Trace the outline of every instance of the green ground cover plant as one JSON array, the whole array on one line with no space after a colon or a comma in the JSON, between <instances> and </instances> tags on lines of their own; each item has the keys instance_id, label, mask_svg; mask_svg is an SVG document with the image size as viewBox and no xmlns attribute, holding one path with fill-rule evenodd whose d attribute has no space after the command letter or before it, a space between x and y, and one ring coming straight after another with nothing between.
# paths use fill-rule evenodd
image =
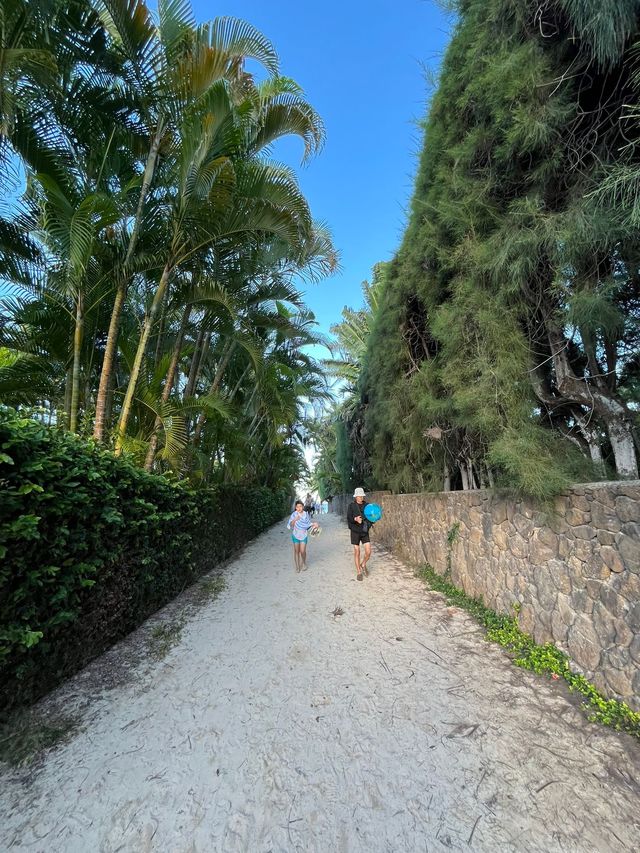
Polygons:
<instances>
[{"instance_id":1,"label":"green ground cover plant","mask_svg":"<svg viewBox=\"0 0 640 853\"><path fill-rule=\"evenodd\" d=\"M418 575L434 590L441 593L449 603L465 609L475 617L485 629L488 641L497 643L510 652L516 665L551 678L563 679L571 691L580 694L585 700L582 706L590 721L601 723L640 739L640 713L634 712L626 703L604 697L587 679L571 670L568 657L552 643L537 645L531 636L521 630L517 621L517 605L515 615L499 614L489 608L479 599L471 597L445 577L441 576L429 564L418 569Z\"/></svg>"},{"instance_id":2,"label":"green ground cover plant","mask_svg":"<svg viewBox=\"0 0 640 853\"><path fill-rule=\"evenodd\" d=\"M196 583L192 590L191 604L186 606L175 619L156 625L152 630L147 642L149 653L157 660L163 660L174 647L180 643L183 631L187 624L189 618L194 612L196 608L210 603L216 599L225 587L225 579L219 575L204 578Z\"/></svg>"},{"instance_id":3,"label":"green ground cover plant","mask_svg":"<svg viewBox=\"0 0 640 853\"><path fill-rule=\"evenodd\" d=\"M148 645L150 653L156 660L163 660L173 648L178 645L181 639L186 620L183 614L177 621L166 624L162 624L154 628L149 639Z\"/></svg>"},{"instance_id":4,"label":"green ground cover plant","mask_svg":"<svg viewBox=\"0 0 640 853\"><path fill-rule=\"evenodd\" d=\"M285 514L290 496L258 486L221 486L197 491L140 470L131 463L69 433L52 429L12 409L0 407L0 684L0 713L22 706L48 691L141 623L146 618Z\"/></svg>"}]
</instances>

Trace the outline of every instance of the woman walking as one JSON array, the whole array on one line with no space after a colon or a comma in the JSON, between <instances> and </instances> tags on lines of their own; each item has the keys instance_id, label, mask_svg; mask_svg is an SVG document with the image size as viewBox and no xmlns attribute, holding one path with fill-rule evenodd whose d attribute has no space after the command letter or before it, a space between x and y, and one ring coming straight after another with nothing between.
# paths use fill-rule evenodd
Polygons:
<instances>
[{"instance_id":1,"label":"woman walking","mask_svg":"<svg viewBox=\"0 0 640 853\"><path fill-rule=\"evenodd\" d=\"M308 533L309 529L319 527L317 523L311 521L309 514L305 509L303 502L298 500L288 522L287 526L292 532L291 536L293 545L294 559L294 565L297 573L306 570L306 548L308 541Z\"/></svg>"}]
</instances>

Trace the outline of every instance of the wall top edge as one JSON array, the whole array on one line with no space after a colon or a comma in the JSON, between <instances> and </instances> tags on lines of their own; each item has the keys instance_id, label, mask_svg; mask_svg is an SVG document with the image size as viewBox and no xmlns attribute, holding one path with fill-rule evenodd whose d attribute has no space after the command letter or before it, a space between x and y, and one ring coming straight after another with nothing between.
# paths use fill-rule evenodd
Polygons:
<instances>
[{"instance_id":1,"label":"wall top edge","mask_svg":"<svg viewBox=\"0 0 640 853\"><path fill-rule=\"evenodd\" d=\"M380 495L380 497L399 498L410 498L430 496L456 497L480 495L502 497L512 497L519 500L527 497L518 495L507 489L493 488L483 489L448 491L427 491L415 493L392 493L388 491L371 489L366 496ZM640 488L640 480L616 480L612 481L599 481L588 483L574 483L559 495L564 495L577 490L587 490L591 491L616 488ZM337 496L351 498L350 495Z\"/></svg>"}]
</instances>

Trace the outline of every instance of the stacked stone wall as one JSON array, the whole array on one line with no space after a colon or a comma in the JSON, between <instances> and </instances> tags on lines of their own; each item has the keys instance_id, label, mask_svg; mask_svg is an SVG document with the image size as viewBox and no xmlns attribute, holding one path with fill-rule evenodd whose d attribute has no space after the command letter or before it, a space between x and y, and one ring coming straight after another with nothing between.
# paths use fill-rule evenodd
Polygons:
<instances>
[{"instance_id":1,"label":"stacked stone wall","mask_svg":"<svg viewBox=\"0 0 640 853\"><path fill-rule=\"evenodd\" d=\"M452 582L500 613L509 613L518 604L520 626L540 643L552 641L569 655L576 669L584 673L604 693L627 702L634 710L640 710L640 481L578 485L557 498L553 509L541 510L531 502L487 491L403 495L377 494L367 496L383 505L384 518L376 524L371 537L413 564L428 563L441 574L450 571ZM335 496L333 509L344 516L349 498Z\"/></svg>"}]
</instances>

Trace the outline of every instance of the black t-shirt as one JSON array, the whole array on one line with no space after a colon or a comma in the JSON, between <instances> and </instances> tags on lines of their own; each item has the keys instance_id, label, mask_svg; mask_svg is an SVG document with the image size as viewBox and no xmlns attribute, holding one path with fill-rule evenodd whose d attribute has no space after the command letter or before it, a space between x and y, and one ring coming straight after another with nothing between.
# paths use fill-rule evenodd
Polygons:
<instances>
[{"instance_id":1,"label":"black t-shirt","mask_svg":"<svg viewBox=\"0 0 640 853\"><path fill-rule=\"evenodd\" d=\"M364 509L367 504L364 500L362 504L358 504L355 500L349 505L347 512L347 523L350 529L355 532L362 533L368 532L370 525L370 523L364 515ZM362 516L362 521L360 524L355 521L355 516Z\"/></svg>"}]
</instances>

